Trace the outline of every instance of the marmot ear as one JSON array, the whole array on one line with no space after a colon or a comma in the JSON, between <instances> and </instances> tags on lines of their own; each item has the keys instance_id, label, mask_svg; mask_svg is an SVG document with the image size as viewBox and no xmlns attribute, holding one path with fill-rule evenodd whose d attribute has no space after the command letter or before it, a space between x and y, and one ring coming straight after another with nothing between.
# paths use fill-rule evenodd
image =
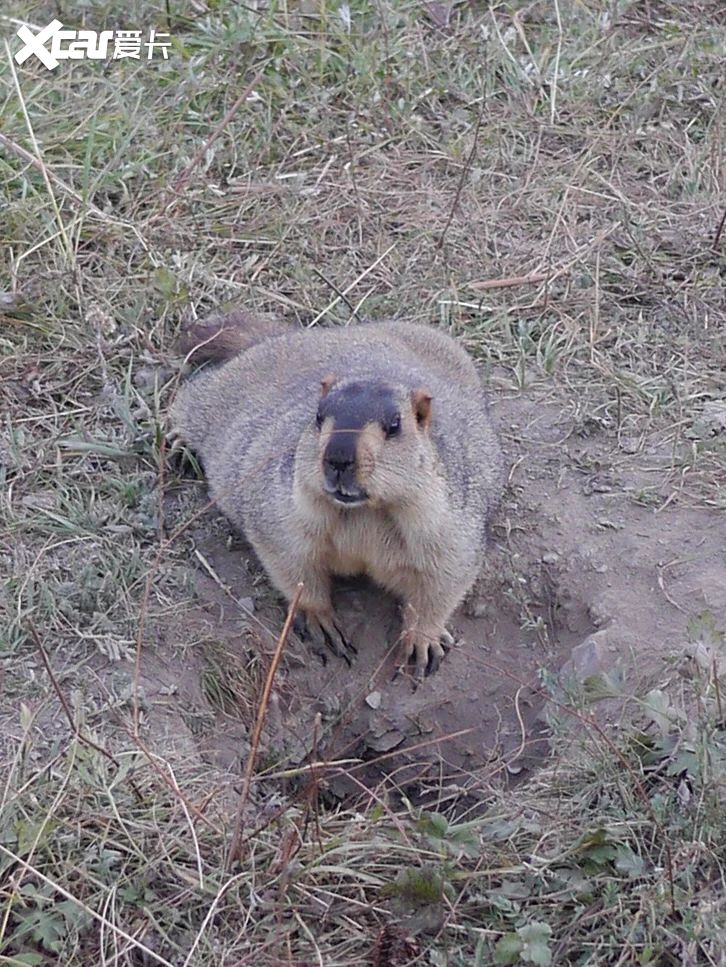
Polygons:
<instances>
[{"instance_id":1,"label":"marmot ear","mask_svg":"<svg viewBox=\"0 0 726 967\"><path fill-rule=\"evenodd\" d=\"M431 420L431 410L432 396L428 390L421 386L412 392L412 401L414 412L416 416L418 424L425 427L429 427Z\"/></svg>"},{"instance_id":2,"label":"marmot ear","mask_svg":"<svg viewBox=\"0 0 726 967\"><path fill-rule=\"evenodd\" d=\"M330 390L337 381L337 377L333 374L329 374L321 380L321 398L325 398L328 394Z\"/></svg>"}]
</instances>

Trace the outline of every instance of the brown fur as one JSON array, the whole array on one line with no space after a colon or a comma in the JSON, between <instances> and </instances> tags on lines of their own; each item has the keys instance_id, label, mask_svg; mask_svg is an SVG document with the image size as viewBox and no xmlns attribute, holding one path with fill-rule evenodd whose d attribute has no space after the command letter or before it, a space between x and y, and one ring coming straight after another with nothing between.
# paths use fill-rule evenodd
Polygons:
<instances>
[{"instance_id":1,"label":"brown fur","mask_svg":"<svg viewBox=\"0 0 726 967\"><path fill-rule=\"evenodd\" d=\"M196 365L209 361L219 363L230 359L259 342L284 333L289 327L275 316L253 315L242 310L236 310L228 314L212 316L187 328L180 338L178 346L180 354L188 357Z\"/></svg>"},{"instance_id":2,"label":"brown fur","mask_svg":"<svg viewBox=\"0 0 726 967\"><path fill-rule=\"evenodd\" d=\"M182 387L172 412L177 431L202 458L212 496L222 511L247 535L275 585L291 600L299 581L305 585L300 605L311 631L339 650L349 647L331 607L331 577L364 573L400 598L404 605L403 660L415 653L418 673L439 663L448 634L445 624L476 578L484 553L487 519L501 492L503 463L478 376L470 358L449 336L434 328L395 322L305 332L240 313L212 321L218 351L213 358L230 360L216 369L202 371ZM396 414L397 426L389 427L379 412ZM331 494L331 479L339 480Z\"/></svg>"}]
</instances>

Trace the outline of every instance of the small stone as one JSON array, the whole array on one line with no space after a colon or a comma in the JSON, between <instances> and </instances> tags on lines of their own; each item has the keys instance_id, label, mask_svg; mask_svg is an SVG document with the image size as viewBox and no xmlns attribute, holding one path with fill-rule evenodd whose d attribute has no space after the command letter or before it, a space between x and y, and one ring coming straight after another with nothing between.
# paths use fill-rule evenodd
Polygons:
<instances>
[{"instance_id":1,"label":"small stone","mask_svg":"<svg viewBox=\"0 0 726 967\"><path fill-rule=\"evenodd\" d=\"M116 331L117 327L116 321L112 315L98 303L90 303L86 311L86 321L95 329L105 336L110 336Z\"/></svg>"},{"instance_id":2,"label":"small stone","mask_svg":"<svg viewBox=\"0 0 726 967\"><path fill-rule=\"evenodd\" d=\"M366 738L366 744L372 751L384 753L390 751L403 743L405 739L405 735L396 729L391 729L379 736L373 735Z\"/></svg>"},{"instance_id":3,"label":"small stone","mask_svg":"<svg viewBox=\"0 0 726 967\"><path fill-rule=\"evenodd\" d=\"M542 563L550 565L556 564L559 560L559 555L555 552L547 552L542 557Z\"/></svg>"},{"instance_id":4,"label":"small stone","mask_svg":"<svg viewBox=\"0 0 726 967\"><path fill-rule=\"evenodd\" d=\"M5 309L13 309L22 306L24 301L22 296L20 293L0 290L0 308Z\"/></svg>"},{"instance_id":5,"label":"small stone","mask_svg":"<svg viewBox=\"0 0 726 967\"><path fill-rule=\"evenodd\" d=\"M590 620L595 628L600 628L608 622L611 617L605 608L600 603L595 601L590 603L588 606L588 613Z\"/></svg>"},{"instance_id":6,"label":"small stone","mask_svg":"<svg viewBox=\"0 0 726 967\"><path fill-rule=\"evenodd\" d=\"M35 510L50 510L57 506L58 502L58 497L56 493L50 490L39 490L34 493L28 494L20 498L20 504L25 507Z\"/></svg>"},{"instance_id":7,"label":"small stone","mask_svg":"<svg viewBox=\"0 0 726 967\"><path fill-rule=\"evenodd\" d=\"M608 636L608 629L603 629L592 634L572 649L571 656L562 669L562 673L565 677L574 676L578 681L583 682L588 678L604 672L612 665L612 661L608 654L607 640Z\"/></svg>"},{"instance_id":8,"label":"small stone","mask_svg":"<svg viewBox=\"0 0 726 967\"><path fill-rule=\"evenodd\" d=\"M480 619L486 617L488 610L488 602L484 599L479 599L469 603L466 609L467 616Z\"/></svg>"},{"instance_id":9,"label":"small stone","mask_svg":"<svg viewBox=\"0 0 726 967\"><path fill-rule=\"evenodd\" d=\"M367 695L365 700L367 705L372 709L376 710L380 707L382 699L381 692L379 691L374 691Z\"/></svg>"},{"instance_id":10,"label":"small stone","mask_svg":"<svg viewBox=\"0 0 726 967\"><path fill-rule=\"evenodd\" d=\"M685 811L688 807L692 797L692 795L689 784L683 777L679 783L676 792L677 801L682 811Z\"/></svg>"},{"instance_id":11,"label":"small stone","mask_svg":"<svg viewBox=\"0 0 726 967\"><path fill-rule=\"evenodd\" d=\"M162 366L155 364L151 364L142 366L135 370L132 378L135 386L143 392L151 393L158 387L160 387L174 375L174 370L170 367Z\"/></svg>"},{"instance_id":12,"label":"small stone","mask_svg":"<svg viewBox=\"0 0 726 967\"><path fill-rule=\"evenodd\" d=\"M701 420L708 430L712 436L726 434L726 402L719 400L713 400L704 404Z\"/></svg>"},{"instance_id":13,"label":"small stone","mask_svg":"<svg viewBox=\"0 0 726 967\"><path fill-rule=\"evenodd\" d=\"M250 613L254 613L255 609L255 603L253 597L243 597L236 600L240 609L246 612Z\"/></svg>"}]
</instances>

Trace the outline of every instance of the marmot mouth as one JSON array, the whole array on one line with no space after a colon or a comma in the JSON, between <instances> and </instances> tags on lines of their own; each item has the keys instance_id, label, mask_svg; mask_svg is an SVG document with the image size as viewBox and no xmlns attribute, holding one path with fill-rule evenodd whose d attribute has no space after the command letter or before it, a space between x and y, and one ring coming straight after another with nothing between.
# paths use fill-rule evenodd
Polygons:
<instances>
[{"instance_id":1,"label":"marmot mouth","mask_svg":"<svg viewBox=\"0 0 726 967\"><path fill-rule=\"evenodd\" d=\"M349 506L365 503L369 499L368 494L363 491L355 493L348 493L336 488L336 490L326 490L326 494L335 502Z\"/></svg>"}]
</instances>

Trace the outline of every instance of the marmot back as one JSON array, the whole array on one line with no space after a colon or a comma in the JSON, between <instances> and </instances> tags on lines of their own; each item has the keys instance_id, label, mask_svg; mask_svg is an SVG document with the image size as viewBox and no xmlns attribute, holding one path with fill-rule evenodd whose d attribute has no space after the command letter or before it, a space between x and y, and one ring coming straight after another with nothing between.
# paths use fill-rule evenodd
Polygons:
<instances>
[{"instance_id":1,"label":"marmot back","mask_svg":"<svg viewBox=\"0 0 726 967\"><path fill-rule=\"evenodd\" d=\"M441 660L446 621L475 580L484 553L487 520L499 497L503 480L501 453L489 419L480 380L470 357L449 336L428 327L399 322L367 323L356 327L306 331L292 330L283 323L237 314L194 329L188 343L222 348L205 356L218 359L238 353L218 368L203 370L181 388L172 411L175 430L201 457L213 499L252 544L275 585L290 599L301 580L305 586L300 604L309 631L340 654L351 648L333 613L330 596L331 576L364 573L402 599L404 607L403 660L415 652L418 674Z\"/></svg>"}]
</instances>

